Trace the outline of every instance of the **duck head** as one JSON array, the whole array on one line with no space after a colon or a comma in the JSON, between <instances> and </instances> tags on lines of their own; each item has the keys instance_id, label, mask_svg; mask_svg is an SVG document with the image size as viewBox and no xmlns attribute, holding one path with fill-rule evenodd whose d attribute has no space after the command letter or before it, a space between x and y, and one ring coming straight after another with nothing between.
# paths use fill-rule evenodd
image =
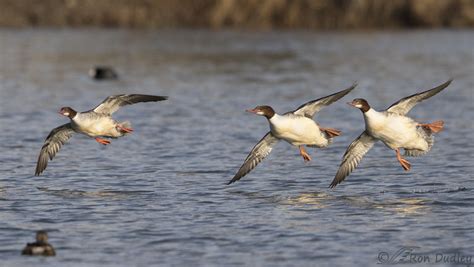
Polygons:
<instances>
[{"instance_id":1,"label":"duck head","mask_svg":"<svg viewBox=\"0 0 474 267\"><path fill-rule=\"evenodd\" d=\"M36 241L39 243L47 243L48 239L48 236L46 231L40 230L42 231L37 231L36 236Z\"/></svg>"},{"instance_id":2,"label":"duck head","mask_svg":"<svg viewBox=\"0 0 474 267\"><path fill-rule=\"evenodd\" d=\"M370 106L366 100L361 98L356 98L358 99L355 99L351 102L346 103L356 108L360 109L363 113L367 112L370 108Z\"/></svg>"},{"instance_id":3,"label":"duck head","mask_svg":"<svg viewBox=\"0 0 474 267\"><path fill-rule=\"evenodd\" d=\"M64 116L69 117L71 119L78 113L73 109L69 107L62 107L59 112L59 114L60 114Z\"/></svg>"},{"instance_id":4,"label":"duck head","mask_svg":"<svg viewBox=\"0 0 474 267\"><path fill-rule=\"evenodd\" d=\"M272 118L275 114L275 112L272 107L268 106L258 106L253 109L249 109L245 111L252 113L253 113L257 115L264 116L268 119Z\"/></svg>"}]
</instances>

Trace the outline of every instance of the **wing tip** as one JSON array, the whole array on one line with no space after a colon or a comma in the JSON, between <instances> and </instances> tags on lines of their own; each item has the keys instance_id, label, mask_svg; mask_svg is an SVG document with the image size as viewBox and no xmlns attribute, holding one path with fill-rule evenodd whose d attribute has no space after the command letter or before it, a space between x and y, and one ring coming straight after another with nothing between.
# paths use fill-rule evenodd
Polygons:
<instances>
[{"instance_id":1,"label":"wing tip","mask_svg":"<svg viewBox=\"0 0 474 267\"><path fill-rule=\"evenodd\" d=\"M355 82L349 87L335 94L337 94L342 93L342 97L348 94L349 93L358 86L358 82L357 81Z\"/></svg>"},{"instance_id":2,"label":"wing tip","mask_svg":"<svg viewBox=\"0 0 474 267\"><path fill-rule=\"evenodd\" d=\"M443 85L447 87L448 86L454 81L454 78L450 77L452 78L450 78L445 82L441 85Z\"/></svg>"},{"instance_id":3,"label":"wing tip","mask_svg":"<svg viewBox=\"0 0 474 267\"><path fill-rule=\"evenodd\" d=\"M168 100L169 98L168 96L164 96L150 95L139 95L137 96L147 97L151 100L148 101L161 101Z\"/></svg>"},{"instance_id":4,"label":"wing tip","mask_svg":"<svg viewBox=\"0 0 474 267\"><path fill-rule=\"evenodd\" d=\"M347 89L353 90L355 87L359 86L358 85L358 81L356 81L352 83L354 84L350 85L352 86Z\"/></svg>"},{"instance_id":5,"label":"wing tip","mask_svg":"<svg viewBox=\"0 0 474 267\"><path fill-rule=\"evenodd\" d=\"M428 90L421 93L420 94L428 92L434 92L433 96L434 95L442 91L448 87L454 79L452 77L445 82L441 84L434 87L435 88L428 89Z\"/></svg>"},{"instance_id":6,"label":"wing tip","mask_svg":"<svg viewBox=\"0 0 474 267\"><path fill-rule=\"evenodd\" d=\"M46 164L42 162L39 162L36 167L35 172L35 176L39 176L43 173L47 166L47 161Z\"/></svg>"},{"instance_id":7,"label":"wing tip","mask_svg":"<svg viewBox=\"0 0 474 267\"><path fill-rule=\"evenodd\" d=\"M347 92L347 93L351 91L359 84L356 83L358 82L354 83L349 87L341 91L342 92Z\"/></svg>"},{"instance_id":8,"label":"wing tip","mask_svg":"<svg viewBox=\"0 0 474 267\"><path fill-rule=\"evenodd\" d=\"M428 90L429 91L434 90L438 90L438 92L443 90L449 86L453 81L454 80L453 78L449 78L447 81L433 88Z\"/></svg>"},{"instance_id":9,"label":"wing tip","mask_svg":"<svg viewBox=\"0 0 474 267\"><path fill-rule=\"evenodd\" d=\"M229 185L235 183L235 182L240 180L241 178L245 176L245 174L243 175L239 175L239 172L235 175L234 176L229 182L228 181L226 185Z\"/></svg>"},{"instance_id":10,"label":"wing tip","mask_svg":"<svg viewBox=\"0 0 474 267\"><path fill-rule=\"evenodd\" d=\"M35 175L33 176L40 176L40 174L45 170L41 170L37 167L35 171Z\"/></svg>"},{"instance_id":11,"label":"wing tip","mask_svg":"<svg viewBox=\"0 0 474 267\"><path fill-rule=\"evenodd\" d=\"M44 162L45 160L43 154L44 156L44 154L40 152L40 154L38 158L35 170L35 176L40 176L41 173L46 169L47 163L47 158L46 161L46 166L43 165L45 165Z\"/></svg>"},{"instance_id":12,"label":"wing tip","mask_svg":"<svg viewBox=\"0 0 474 267\"><path fill-rule=\"evenodd\" d=\"M335 180L333 180L329 186L328 187L328 188L333 189L337 186L340 182L339 182Z\"/></svg>"}]
</instances>

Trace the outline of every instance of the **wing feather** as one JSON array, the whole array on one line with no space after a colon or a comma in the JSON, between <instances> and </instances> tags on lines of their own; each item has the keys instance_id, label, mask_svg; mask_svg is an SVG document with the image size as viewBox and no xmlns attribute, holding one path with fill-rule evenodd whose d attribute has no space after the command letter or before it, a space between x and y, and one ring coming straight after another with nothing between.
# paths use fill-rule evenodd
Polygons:
<instances>
[{"instance_id":1,"label":"wing feather","mask_svg":"<svg viewBox=\"0 0 474 267\"><path fill-rule=\"evenodd\" d=\"M343 159L337 172L335 177L330 185L330 188L334 188L338 184L342 182L358 165L365 154L372 148L375 143L376 139L369 135L364 131L361 135L350 144L343 157Z\"/></svg>"},{"instance_id":2,"label":"wing feather","mask_svg":"<svg viewBox=\"0 0 474 267\"><path fill-rule=\"evenodd\" d=\"M387 110L389 112L398 113L396 114L404 115L408 113L416 104L437 94L447 87L452 82L452 78L444 83L436 87L426 91L408 96L408 97L403 98L398 101L390 106Z\"/></svg>"},{"instance_id":3,"label":"wing feather","mask_svg":"<svg viewBox=\"0 0 474 267\"><path fill-rule=\"evenodd\" d=\"M139 94L123 94L117 95L107 97L103 102L93 109L94 112L99 113L107 114L111 114L118 110L121 106L129 105L141 102L151 102L162 101L168 99L168 97L164 96L145 95Z\"/></svg>"},{"instance_id":4,"label":"wing feather","mask_svg":"<svg viewBox=\"0 0 474 267\"><path fill-rule=\"evenodd\" d=\"M247 174L257 166L263 159L269 155L272 150L274 145L278 143L279 139L275 137L269 131L254 147L251 151L238 171L232 179L228 184L234 183L234 182L239 180Z\"/></svg>"},{"instance_id":5,"label":"wing feather","mask_svg":"<svg viewBox=\"0 0 474 267\"><path fill-rule=\"evenodd\" d=\"M46 169L48 163L48 159L52 160L63 144L65 144L75 131L72 128L70 123L67 123L56 128L51 131L47 137L41 150L39 155L36 168L35 175L38 176Z\"/></svg>"},{"instance_id":6,"label":"wing feather","mask_svg":"<svg viewBox=\"0 0 474 267\"><path fill-rule=\"evenodd\" d=\"M356 82L355 84L354 84L350 87L346 89L330 95L319 99L313 100L302 105L292 112L293 114L297 115L301 115L305 116L309 118L313 118L316 113L317 113L323 108L329 105L338 100L347 94L357 86Z\"/></svg>"}]
</instances>

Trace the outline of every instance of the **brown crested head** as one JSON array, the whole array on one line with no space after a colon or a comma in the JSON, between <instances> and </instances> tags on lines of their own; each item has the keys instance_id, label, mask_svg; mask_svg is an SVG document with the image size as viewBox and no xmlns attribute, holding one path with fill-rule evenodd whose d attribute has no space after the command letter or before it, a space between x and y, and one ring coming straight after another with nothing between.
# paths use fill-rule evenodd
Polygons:
<instances>
[{"instance_id":1,"label":"brown crested head","mask_svg":"<svg viewBox=\"0 0 474 267\"><path fill-rule=\"evenodd\" d=\"M248 112L253 113L257 115L265 116L268 119L272 118L275 114L275 112L272 107L268 106L258 106L253 109L245 110Z\"/></svg>"},{"instance_id":2,"label":"brown crested head","mask_svg":"<svg viewBox=\"0 0 474 267\"><path fill-rule=\"evenodd\" d=\"M36 241L42 243L47 243L48 237L47 232L42 230L41 231L37 231L36 236Z\"/></svg>"},{"instance_id":3,"label":"brown crested head","mask_svg":"<svg viewBox=\"0 0 474 267\"><path fill-rule=\"evenodd\" d=\"M59 112L62 115L70 118L71 119L78 113L73 109L69 107L62 107Z\"/></svg>"},{"instance_id":4,"label":"brown crested head","mask_svg":"<svg viewBox=\"0 0 474 267\"><path fill-rule=\"evenodd\" d=\"M370 109L370 106L366 100L361 98L356 98L358 99L355 99L351 102L347 103L350 105L359 109L363 112L365 113L366 112Z\"/></svg>"}]
</instances>

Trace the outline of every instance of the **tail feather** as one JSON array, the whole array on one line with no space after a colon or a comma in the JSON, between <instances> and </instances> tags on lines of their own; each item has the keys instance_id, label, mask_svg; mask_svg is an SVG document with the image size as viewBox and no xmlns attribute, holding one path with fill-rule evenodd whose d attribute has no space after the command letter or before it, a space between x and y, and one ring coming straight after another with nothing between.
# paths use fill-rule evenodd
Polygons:
<instances>
[{"instance_id":1,"label":"tail feather","mask_svg":"<svg viewBox=\"0 0 474 267\"><path fill-rule=\"evenodd\" d=\"M407 156L416 157L421 156L429 152L434 144L434 140L433 131L428 127L419 127L418 129L418 133L424 138L428 145L428 146L427 150L409 149L405 149L405 151L404 155Z\"/></svg>"}]
</instances>

